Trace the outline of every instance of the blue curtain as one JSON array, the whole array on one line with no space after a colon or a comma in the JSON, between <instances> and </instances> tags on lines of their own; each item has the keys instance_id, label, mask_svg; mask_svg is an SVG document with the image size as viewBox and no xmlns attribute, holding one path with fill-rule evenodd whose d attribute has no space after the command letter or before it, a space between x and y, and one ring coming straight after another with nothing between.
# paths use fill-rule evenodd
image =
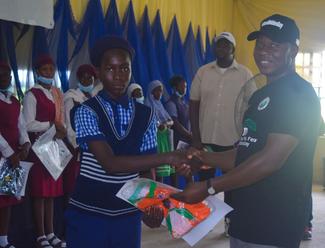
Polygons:
<instances>
[{"instance_id":1,"label":"blue curtain","mask_svg":"<svg viewBox=\"0 0 325 248\"><path fill-rule=\"evenodd\" d=\"M168 82L170 78L171 78L173 74L169 58L168 59L167 47L167 43L166 43L163 31L161 24L160 13L158 9L152 27L152 33L153 43L158 63L158 65L161 77L166 89L169 94L171 94L171 87L170 87Z\"/></svg>"},{"instance_id":2,"label":"blue curtain","mask_svg":"<svg viewBox=\"0 0 325 248\"><path fill-rule=\"evenodd\" d=\"M76 35L74 29L74 23L73 21L70 3L68 0L58 0L55 6L54 12L55 28L59 30L59 37L54 37L58 39L58 45L56 53L56 62L57 68L61 83L62 90L65 92L69 89L68 74L67 76L68 66L68 58L69 54L68 47L68 38L69 32L76 41Z\"/></svg>"},{"instance_id":3,"label":"blue curtain","mask_svg":"<svg viewBox=\"0 0 325 248\"><path fill-rule=\"evenodd\" d=\"M132 45L135 50L135 56L132 63L132 69L133 81L141 85L144 90L145 91L149 82L148 70L145 61L143 54L142 47L137 27L134 14L133 6L131 0L130 2L127 11L124 17L123 23L124 31L124 35L126 38Z\"/></svg>"},{"instance_id":4,"label":"blue curtain","mask_svg":"<svg viewBox=\"0 0 325 248\"><path fill-rule=\"evenodd\" d=\"M91 48L97 39L107 34L114 35L122 35L128 39L136 51L136 55L132 64L133 76L132 80L142 85L145 92L147 85L151 80L159 79L163 82L168 93L172 93L168 83L169 79L175 74L179 74L183 76L190 85L192 79L198 67L203 64L214 60L213 49L214 44L210 42L208 30L206 30L206 52L203 51L201 28L198 28L196 40L191 24L185 41L182 45L176 18L173 18L166 41L161 24L159 9L157 12L153 23L151 27L148 15L148 9L145 8L142 19L138 27L135 20L133 6L131 0L124 17L122 26L119 18L116 0L111 0L107 11L105 17L103 11L100 0L90 0L80 26L74 21L69 0L57 0L54 11L55 26L53 30L48 30L41 27L34 27L26 25L18 25L22 28L17 36L13 23L5 21L1 21L1 25L3 36L2 54L8 57L14 73L18 95L22 96L19 78L15 51L15 47L22 37L29 32L34 31L32 47L32 61L34 61L36 56L41 53L51 53L56 60L57 67L63 92L69 89L69 85L67 72L70 68L72 72L78 64L79 56L77 63L71 63L69 69L69 63L77 54L80 55L86 54L81 58L87 60L87 50ZM72 52L69 50L73 44ZM68 54L72 54L70 60ZM19 37L15 40L14 41L14 37Z\"/></svg>"},{"instance_id":5,"label":"blue curtain","mask_svg":"<svg viewBox=\"0 0 325 248\"><path fill-rule=\"evenodd\" d=\"M201 67L204 63L204 50L202 40L203 42L202 37L201 30L200 26L198 26L197 33L196 41L196 45L198 53L199 57L198 55L199 64Z\"/></svg>"},{"instance_id":6,"label":"blue curtain","mask_svg":"<svg viewBox=\"0 0 325 248\"><path fill-rule=\"evenodd\" d=\"M142 42L142 46L144 57L148 70L149 81L156 80L161 80L161 78L158 64L154 46L149 17L148 14L148 10L146 6L140 23L139 28Z\"/></svg>"},{"instance_id":7,"label":"blue curtain","mask_svg":"<svg viewBox=\"0 0 325 248\"><path fill-rule=\"evenodd\" d=\"M205 42L206 46L205 59L205 64L213 61L214 59L215 61L214 51L212 51L210 40L208 29L206 29L206 44Z\"/></svg>"},{"instance_id":8,"label":"blue curtain","mask_svg":"<svg viewBox=\"0 0 325 248\"><path fill-rule=\"evenodd\" d=\"M186 80L190 86L192 78L189 77L188 69L187 68L187 64L185 63L185 59L183 47L181 39L177 22L176 17L177 16L174 16L170 29L168 33L167 42L168 50L167 50L170 61L172 68L174 74L182 75Z\"/></svg>"},{"instance_id":9,"label":"blue curtain","mask_svg":"<svg viewBox=\"0 0 325 248\"><path fill-rule=\"evenodd\" d=\"M46 30L45 28L39 26L35 26L34 30L33 39L32 59L32 65L34 65L35 61L39 55L44 54L49 54L49 50L47 41Z\"/></svg>"},{"instance_id":10,"label":"blue curtain","mask_svg":"<svg viewBox=\"0 0 325 248\"><path fill-rule=\"evenodd\" d=\"M105 33L109 35L113 35L122 36L123 32L122 26L121 25L115 0L111 0L108 8L106 13L105 20Z\"/></svg>"},{"instance_id":11,"label":"blue curtain","mask_svg":"<svg viewBox=\"0 0 325 248\"><path fill-rule=\"evenodd\" d=\"M196 72L201 65L200 62L200 56L198 51L196 42L193 31L192 25L190 22L188 29L188 30L184 44L184 48L185 60L187 62L188 74L189 78L192 80ZM188 82L188 86L190 89L190 82Z\"/></svg>"},{"instance_id":12,"label":"blue curtain","mask_svg":"<svg viewBox=\"0 0 325 248\"><path fill-rule=\"evenodd\" d=\"M88 34L88 47L90 50L93 46L96 40L101 37L104 36L105 32L105 23L104 19L103 12L100 0L90 0L88 4L87 8L82 21L78 39L75 46L72 56L70 60L81 50L84 44L85 40Z\"/></svg>"},{"instance_id":13,"label":"blue curtain","mask_svg":"<svg viewBox=\"0 0 325 248\"><path fill-rule=\"evenodd\" d=\"M5 34L5 38L6 48L2 47L5 51L6 50L9 61L12 71L14 75L16 89L17 91L18 99L21 101L23 97L23 93L21 89L21 84L19 79L17 62L16 58L16 54L14 36L13 34L14 24L13 22L1 21L0 22L1 30L1 34ZM6 54L2 54L3 58L4 60L5 55ZM1 40L4 41L4 39Z\"/></svg>"},{"instance_id":14,"label":"blue curtain","mask_svg":"<svg viewBox=\"0 0 325 248\"><path fill-rule=\"evenodd\" d=\"M5 61L6 61L7 57L7 50L5 46L5 41L6 37L3 29L3 21L0 21L0 60Z\"/></svg>"}]
</instances>

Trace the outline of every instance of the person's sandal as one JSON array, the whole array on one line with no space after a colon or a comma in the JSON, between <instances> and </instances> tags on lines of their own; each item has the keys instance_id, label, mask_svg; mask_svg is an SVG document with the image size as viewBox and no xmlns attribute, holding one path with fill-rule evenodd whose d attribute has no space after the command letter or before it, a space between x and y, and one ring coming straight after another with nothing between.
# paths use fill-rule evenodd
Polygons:
<instances>
[{"instance_id":1,"label":"person's sandal","mask_svg":"<svg viewBox=\"0 0 325 248\"><path fill-rule=\"evenodd\" d=\"M44 237L38 240L36 240L36 248L53 248L53 247L46 238L47 237Z\"/></svg>"},{"instance_id":2,"label":"person's sandal","mask_svg":"<svg viewBox=\"0 0 325 248\"><path fill-rule=\"evenodd\" d=\"M66 242L61 240L56 236L55 235L50 239L48 239L48 241L53 248L66 248Z\"/></svg>"}]
</instances>

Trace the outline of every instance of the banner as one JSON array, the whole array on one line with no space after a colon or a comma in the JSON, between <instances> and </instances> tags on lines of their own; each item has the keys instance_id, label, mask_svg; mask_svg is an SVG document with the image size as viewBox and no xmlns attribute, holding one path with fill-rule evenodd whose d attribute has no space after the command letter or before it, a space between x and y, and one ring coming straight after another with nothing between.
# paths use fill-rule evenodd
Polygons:
<instances>
[{"instance_id":1,"label":"banner","mask_svg":"<svg viewBox=\"0 0 325 248\"><path fill-rule=\"evenodd\" d=\"M5 20L26 24L33 25L41 26L49 29L54 27L53 12L53 0L1 0L0 15L0 19Z\"/></svg>"}]
</instances>

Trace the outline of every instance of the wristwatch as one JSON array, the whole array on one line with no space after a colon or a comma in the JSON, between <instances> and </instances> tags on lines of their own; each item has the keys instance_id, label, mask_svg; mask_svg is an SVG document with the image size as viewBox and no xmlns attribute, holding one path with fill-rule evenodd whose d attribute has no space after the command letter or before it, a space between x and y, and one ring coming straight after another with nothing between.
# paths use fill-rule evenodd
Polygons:
<instances>
[{"instance_id":1,"label":"wristwatch","mask_svg":"<svg viewBox=\"0 0 325 248\"><path fill-rule=\"evenodd\" d=\"M211 179L208 179L207 182L207 190L209 195L215 195L217 193L215 189L213 188L211 183Z\"/></svg>"}]
</instances>

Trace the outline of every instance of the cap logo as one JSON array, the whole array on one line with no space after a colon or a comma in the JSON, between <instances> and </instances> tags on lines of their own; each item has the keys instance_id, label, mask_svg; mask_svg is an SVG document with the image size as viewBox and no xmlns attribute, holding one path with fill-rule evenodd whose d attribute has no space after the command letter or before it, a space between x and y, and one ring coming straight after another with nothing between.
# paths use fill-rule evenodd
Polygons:
<instances>
[{"instance_id":1,"label":"cap logo","mask_svg":"<svg viewBox=\"0 0 325 248\"><path fill-rule=\"evenodd\" d=\"M278 21L270 20L266 21L261 24L262 27L268 25L276 26L277 27L281 30L284 24Z\"/></svg>"}]
</instances>

